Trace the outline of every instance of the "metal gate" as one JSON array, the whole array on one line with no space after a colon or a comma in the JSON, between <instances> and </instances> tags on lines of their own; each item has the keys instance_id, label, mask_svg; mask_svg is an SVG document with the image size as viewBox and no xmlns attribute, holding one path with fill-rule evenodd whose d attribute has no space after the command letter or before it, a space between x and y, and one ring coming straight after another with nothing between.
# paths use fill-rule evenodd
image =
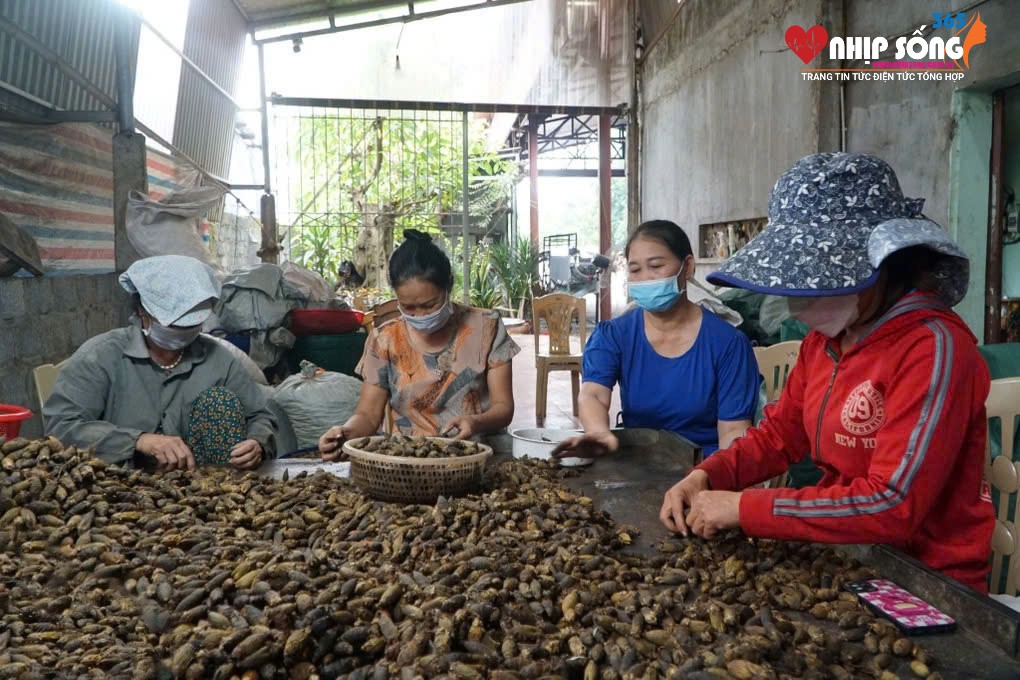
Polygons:
<instances>
[{"instance_id":1,"label":"metal gate","mask_svg":"<svg viewBox=\"0 0 1020 680\"><path fill-rule=\"evenodd\" d=\"M284 252L289 258L333 280L339 275L340 263L351 262L365 286L385 288L385 262L404 229L412 228L431 233L457 264L462 265L465 278L472 244L504 238L507 229L511 190L517 171L517 163L485 152L484 121L464 111L403 108L394 103L346 102L344 106L273 105L273 135L275 187L278 194L277 218Z\"/></svg>"}]
</instances>

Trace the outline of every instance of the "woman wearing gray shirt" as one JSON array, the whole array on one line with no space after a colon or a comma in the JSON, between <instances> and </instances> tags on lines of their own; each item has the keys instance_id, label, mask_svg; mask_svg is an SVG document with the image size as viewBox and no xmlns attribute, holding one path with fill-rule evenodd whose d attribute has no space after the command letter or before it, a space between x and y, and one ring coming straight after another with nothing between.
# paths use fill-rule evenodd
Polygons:
<instances>
[{"instance_id":1,"label":"woman wearing gray shirt","mask_svg":"<svg viewBox=\"0 0 1020 680\"><path fill-rule=\"evenodd\" d=\"M256 468L264 458L275 456L274 419L266 408L266 401L240 361L214 339L200 334L219 294L219 285L210 269L196 259L180 256L160 256L137 261L120 278L121 285L135 297L137 315L130 326L110 331L87 341L63 367L43 412L48 431L66 444L95 448L96 456L108 462L130 465L147 463L161 469L192 469L198 464L229 464L242 469Z\"/></svg>"}]
</instances>

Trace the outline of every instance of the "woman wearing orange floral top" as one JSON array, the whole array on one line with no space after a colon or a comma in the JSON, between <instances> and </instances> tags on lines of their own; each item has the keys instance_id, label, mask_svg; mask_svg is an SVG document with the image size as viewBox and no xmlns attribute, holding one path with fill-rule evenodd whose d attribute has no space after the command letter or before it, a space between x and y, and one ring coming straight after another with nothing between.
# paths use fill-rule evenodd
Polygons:
<instances>
[{"instance_id":1,"label":"woman wearing orange floral top","mask_svg":"<svg viewBox=\"0 0 1020 680\"><path fill-rule=\"evenodd\" d=\"M387 402L395 412L395 426L404 434L427 436L451 435L460 440L503 429L511 422L514 409L511 359L521 350L510 338L496 312L462 306L451 301L453 277L450 261L429 236L414 230L405 230L405 242L395 250L389 261L389 277L402 315L379 326L370 336L357 372L365 379L358 405L346 423L331 428L318 441L325 461L339 458L341 444L348 439L375 434L382 423Z\"/></svg>"}]
</instances>

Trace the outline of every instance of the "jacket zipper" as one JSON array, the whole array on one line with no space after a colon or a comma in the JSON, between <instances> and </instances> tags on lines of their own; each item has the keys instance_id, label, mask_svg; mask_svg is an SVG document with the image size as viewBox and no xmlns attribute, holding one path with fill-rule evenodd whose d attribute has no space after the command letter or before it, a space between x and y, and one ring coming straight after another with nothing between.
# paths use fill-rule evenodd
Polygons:
<instances>
[{"instance_id":1,"label":"jacket zipper","mask_svg":"<svg viewBox=\"0 0 1020 680\"><path fill-rule=\"evenodd\" d=\"M817 421L815 452L813 459L816 462L820 460L820 449L821 433L823 421L826 411L827 403L832 391L839 366L839 357L827 346L826 353L834 362L834 366L828 387L822 401Z\"/></svg>"}]
</instances>

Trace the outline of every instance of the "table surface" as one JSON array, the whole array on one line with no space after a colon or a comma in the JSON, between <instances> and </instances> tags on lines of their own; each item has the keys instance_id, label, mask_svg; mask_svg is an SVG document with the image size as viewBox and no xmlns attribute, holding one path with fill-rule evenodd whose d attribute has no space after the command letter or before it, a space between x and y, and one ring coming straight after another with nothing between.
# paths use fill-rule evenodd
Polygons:
<instances>
[{"instance_id":1,"label":"table surface","mask_svg":"<svg viewBox=\"0 0 1020 680\"><path fill-rule=\"evenodd\" d=\"M976 622L973 629L960 627L953 633L926 636L917 640L936 654L937 669L945 679L961 680L975 678L994 680L1020 679L1020 660L1012 658L1001 650L1003 637L1015 636L1020 615L989 598L981 597L894 551L864 547L849 547L855 556L882 568L879 573L900 583L955 618ZM616 522L638 529L641 535L628 550L644 554L655 553L655 545L671 535L657 519L664 492L685 475L700 457L700 451L687 441L668 433L649 430L619 431L621 449L612 456L598 459L590 467L580 468L579 475L565 479L567 486L592 498L596 505L610 514ZM302 471L325 470L339 476L349 476L349 463L323 464L314 460L295 460L267 461L259 473L279 478L288 469L292 478ZM497 464L510 458L507 442L498 438L489 442L497 452L491 462ZM901 677L912 677L908 669ZM953 608L962 606L968 611L958 611ZM996 635L1000 646L994 645ZM991 631L983 634L975 630Z\"/></svg>"}]
</instances>

